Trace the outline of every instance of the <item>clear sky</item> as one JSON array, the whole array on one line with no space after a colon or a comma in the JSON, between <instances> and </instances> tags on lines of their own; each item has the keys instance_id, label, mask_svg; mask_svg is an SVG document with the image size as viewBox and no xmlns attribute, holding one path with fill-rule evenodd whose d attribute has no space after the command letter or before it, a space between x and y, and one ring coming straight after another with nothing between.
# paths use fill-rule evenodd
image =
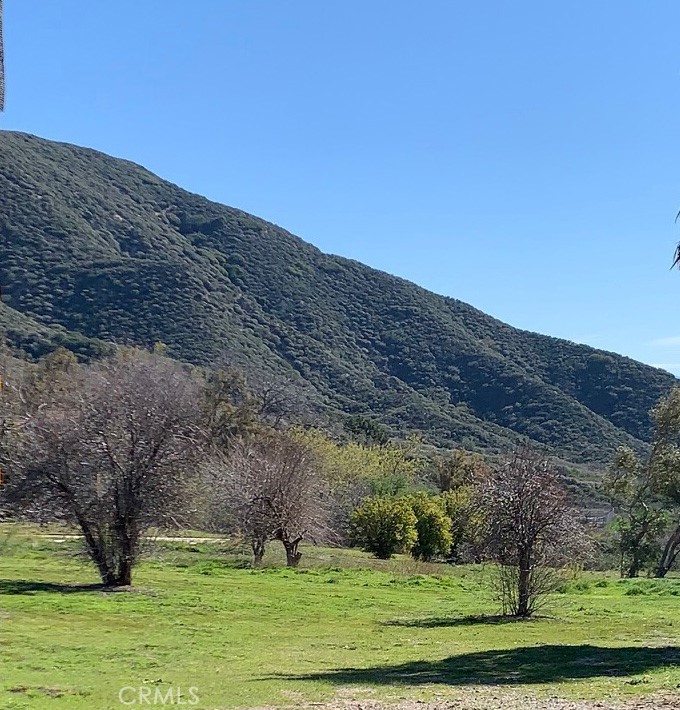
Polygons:
<instances>
[{"instance_id":1,"label":"clear sky","mask_svg":"<svg viewBox=\"0 0 680 710\"><path fill-rule=\"evenodd\" d=\"M619 352L680 373L680 273L668 270L680 228L673 220L680 207L680 3L675 0L254 0L5 0L7 111L0 119L1 126L96 148L139 163L182 186L273 221L327 251L351 257L468 302L513 325Z\"/></svg>"}]
</instances>

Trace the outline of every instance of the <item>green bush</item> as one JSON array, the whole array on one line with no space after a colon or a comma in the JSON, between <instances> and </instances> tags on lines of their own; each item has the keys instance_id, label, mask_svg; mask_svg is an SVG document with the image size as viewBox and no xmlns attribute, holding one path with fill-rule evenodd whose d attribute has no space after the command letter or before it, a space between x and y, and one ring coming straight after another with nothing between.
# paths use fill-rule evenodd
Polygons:
<instances>
[{"instance_id":1,"label":"green bush","mask_svg":"<svg viewBox=\"0 0 680 710\"><path fill-rule=\"evenodd\" d=\"M428 495L424 493L419 493L407 499L416 517L416 524L417 540L411 551L412 555L417 559L429 561L440 555L448 555L451 549L453 539L451 531L452 525L451 518L446 515L441 498Z\"/></svg>"},{"instance_id":2,"label":"green bush","mask_svg":"<svg viewBox=\"0 0 680 710\"><path fill-rule=\"evenodd\" d=\"M351 519L351 539L354 544L382 559L388 559L397 552L408 552L417 541L417 534L416 529L417 519L409 503L404 499L381 497L374 497L367 499L354 510Z\"/></svg>"},{"instance_id":3,"label":"green bush","mask_svg":"<svg viewBox=\"0 0 680 710\"><path fill-rule=\"evenodd\" d=\"M451 519L451 531L452 541L449 556L453 562L468 561L465 557L470 557L474 560L475 554L470 554L479 550L483 545L485 522L483 512L477 504L474 497L474 489L472 485L463 485L454 489L446 491L440 495L444 512ZM463 548L467 548L468 554L463 553Z\"/></svg>"}]
</instances>

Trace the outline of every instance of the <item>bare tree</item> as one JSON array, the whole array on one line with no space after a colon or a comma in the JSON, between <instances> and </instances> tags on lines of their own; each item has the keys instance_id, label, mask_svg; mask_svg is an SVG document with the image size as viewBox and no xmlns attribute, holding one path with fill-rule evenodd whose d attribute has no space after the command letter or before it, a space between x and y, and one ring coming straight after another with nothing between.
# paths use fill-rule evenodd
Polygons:
<instances>
[{"instance_id":1,"label":"bare tree","mask_svg":"<svg viewBox=\"0 0 680 710\"><path fill-rule=\"evenodd\" d=\"M164 358L136 351L127 351L112 359L89 366L74 366L49 388L40 392L40 401L25 414L22 430L22 469L13 486L23 494L25 500L45 506L61 518L78 525L84 537L87 552L97 567L103 583L109 586L130 585L133 567L139 556L141 538L150 527L174 520L184 507L183 495L184 485L201 452L200 407L200 383L181 366Z\"/></svg>"},{"instance_id":2,"label":"bare tree","mask_svg":"<svg viewBox=\"0 0 680 710\"><path fill-rule=\"evenodd\" d=\"M12 356L3 343L0 347L0 520L10 518L17 511L17 500L10 483L17 469L21 440L21 428L26 399L26 391L30 381L28 364Z\"/></svg>"},{"instance_id":3,"label":"bare tree","mask_svg":"<svg viewBox=\"0 0 680 710\"><path fill-rule=\"evenodd\" d=\"M588 546L588 539L577 512L572 506L555 470L548 459L526 445L503 464L491 470L481 485L481 500L488 523L489 549L493 559L498 563L498 590L504 613L525 618L535 613L546 600L546 595L555 590L562 580L559 570L586 553Z\"/></svg>"},{"instance_id":4,"label":"bare tree","mask_svg":"<svg viewBox=\"0 0 680 710\"><path fill-rule=\"evenodd\" d=\"M267 541L278 540L284 545L288 566L297 567L302 555L299 549L300 543L307 539L317 542L329 537L329 502L325 485L319 474L312 452L305 446L281 434L271 433L251 439L241 439L234 444L228 457L221 462L218 475L220 480L225 505L232 515L241 533L249 539L252 545L256 564L261 563Z\"/></svg>"}]
</instances>

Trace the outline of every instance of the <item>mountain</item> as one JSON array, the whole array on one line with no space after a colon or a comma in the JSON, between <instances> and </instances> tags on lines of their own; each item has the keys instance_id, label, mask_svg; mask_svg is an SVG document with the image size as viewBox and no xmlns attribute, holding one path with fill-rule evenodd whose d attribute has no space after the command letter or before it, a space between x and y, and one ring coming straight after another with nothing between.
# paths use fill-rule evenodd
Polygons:
<instances>
[{"instance_id":1,"label":"mountain","mask_svg":"<svg viewBox=\"0 0 680 710\"><path fill-rule=\"evenodd\" d=\"M331 411L371 414L399 434L418 429L433 443L497 451L525 435L549 447L557 454L574 462L605 461L619 444L642 447L650 434L648 410L676 381L672 375L618 355L513 328L460 301L431 293L417 285L350 260L327 254L271 223L180 189L135 164L90 150L11 132L0 132L0 280L5 305L0 306L0 330L13 346L34 357L60 344L86 356L105 351L107 341L148 345L162 340L174 357L205 365L222 357L256 376L290 377L304 383L315 398Z\"/></svg>"}]
</instances>

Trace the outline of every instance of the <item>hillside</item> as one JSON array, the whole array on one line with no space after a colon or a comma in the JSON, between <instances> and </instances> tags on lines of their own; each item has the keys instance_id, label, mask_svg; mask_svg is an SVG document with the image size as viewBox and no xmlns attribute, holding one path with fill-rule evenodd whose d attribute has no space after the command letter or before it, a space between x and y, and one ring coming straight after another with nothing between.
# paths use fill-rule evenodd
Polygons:
<instances>
[{"instance_id":1,"label":"hillside","mask_svg":"<svg viewBox=\"0 0 680 710\"><path fill-rule=\"evenodd\" d=\"M314 396L332 410L373 414L397 433L420 429L432 443L496 450L524 435L551 447L554 452L573 461L603 461L621 443L639 447L649 434L648 409L676 381L670 374L624 357L510 327L457 300L436 295L406 281L344 258L327 255L281 228L236 209L216 204L164 181L139 166L86 149L51 142L18 133L0 132L0 278L5 304L0 307L0 329L14 346L34 357L61 343L85 355L96 353L109 341L147 345L163 340L174 357L202 364L224 358L256 375L263 373L301 379L313 387Z\"/></svg>"}]
</instances>

